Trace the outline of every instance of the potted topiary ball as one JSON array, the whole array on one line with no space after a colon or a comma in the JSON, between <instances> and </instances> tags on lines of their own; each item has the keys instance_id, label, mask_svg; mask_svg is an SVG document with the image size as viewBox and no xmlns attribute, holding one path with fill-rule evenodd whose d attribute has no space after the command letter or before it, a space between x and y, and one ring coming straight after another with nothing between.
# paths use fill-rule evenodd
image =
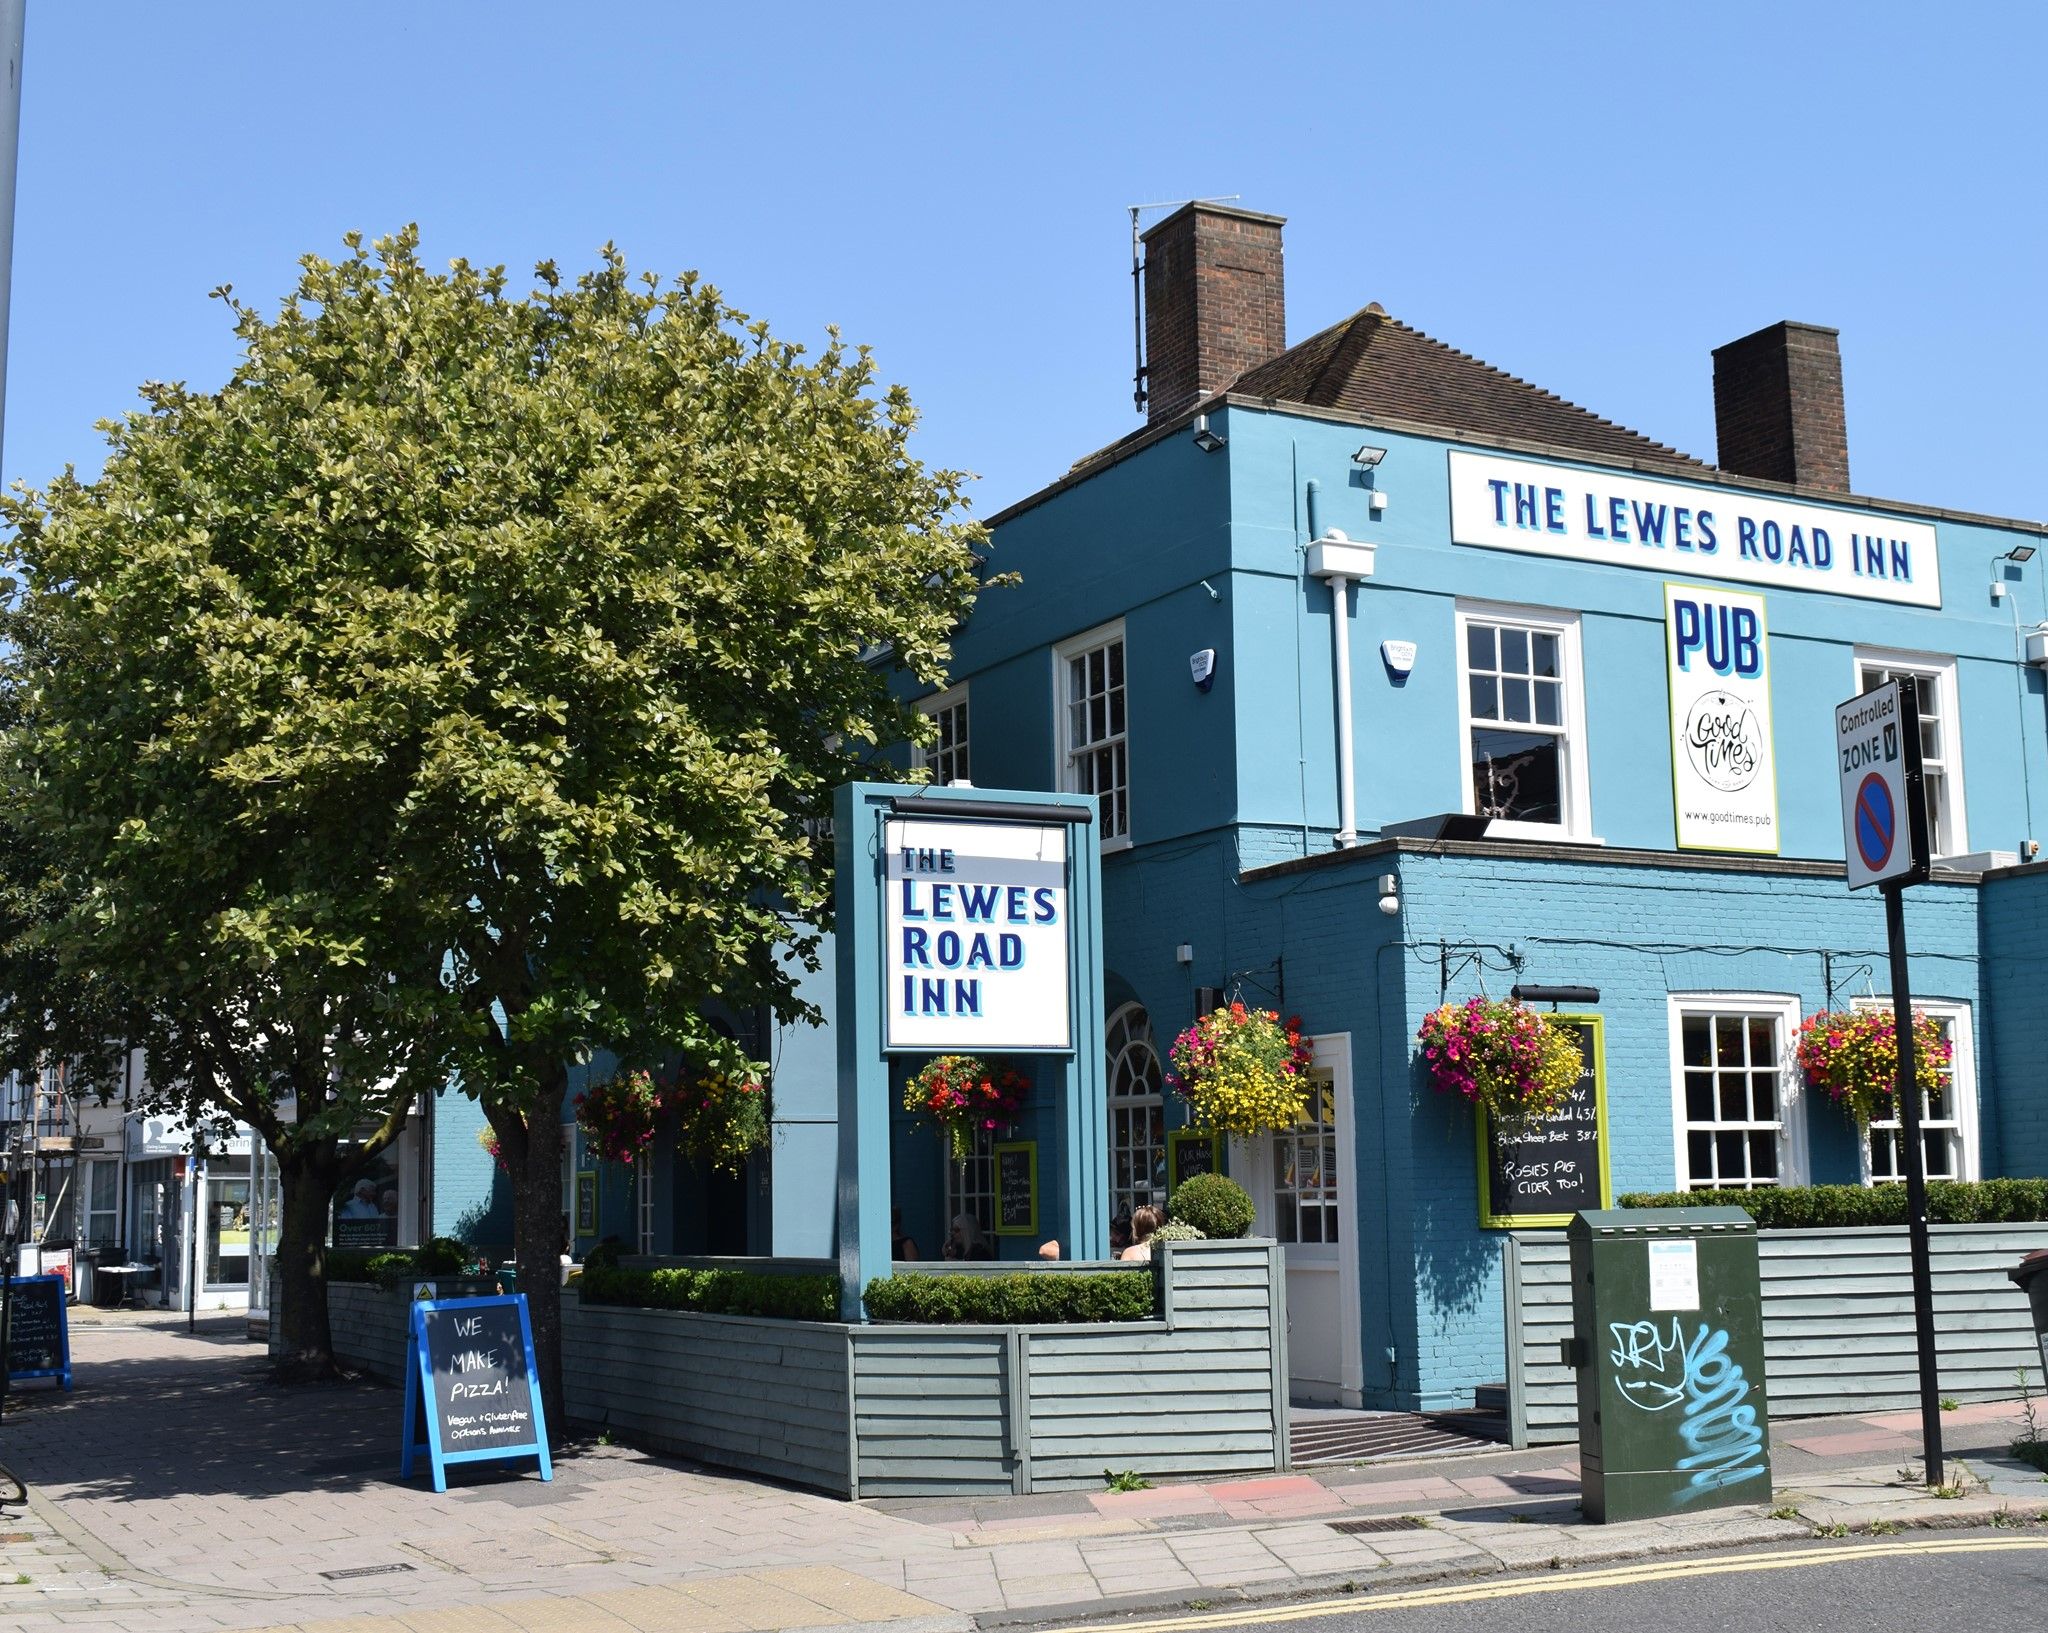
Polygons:
<instances>
[{"instance_id":1,"label":"potted topiary ball","mask_svg":"<svg viewBox=\"0 0 2048 1633\"><path fill-rule=\"evenodd\" d=\"M1232 1239L1246 1237L1254 1227L1255 1209L1251 1197L1241 1185L1219 1173L1205 1173L1187 1179L1174 1189L1168 1206L1171 1221L1191 1225L1209 1239Z\"/></svg>"}]
</instances>

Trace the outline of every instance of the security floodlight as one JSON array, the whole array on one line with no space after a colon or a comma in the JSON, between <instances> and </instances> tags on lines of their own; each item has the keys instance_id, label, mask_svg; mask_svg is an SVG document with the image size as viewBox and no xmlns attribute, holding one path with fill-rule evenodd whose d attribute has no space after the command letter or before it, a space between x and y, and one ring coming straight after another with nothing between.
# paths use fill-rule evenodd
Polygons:
<instances>
[{"instance_id":1,"label":"security floodlight","mask_svg":"<svg viewBox=\"0 0 2048 1633\"><path fill-rule=\"evenodd\" d=\"M1207 414L1196 416L1193 429L1193 441L1198 448L1205 453L1213 453L1223 448L1226 444L1226 438L1210 429Z\"/></svg>"},{"instance_id":2,"label":"security floodlight","mask_svg":"<svg viewBox=\"0 0 2048 1633\"><path fill-rule=\"evenodd\" d=\"M2018 563L2024 563L2032 559L2036 552L2036 548L2029 545L2017 545L2000 558Z\"/></svg>"},{"instance_id":3,"label":"security floodlight","mask_svg":"<svg viewBox=\"0 0 2048 1633\"><path fill-rule=\"evenodd\" d=\"M1368 445L1359 448L1352 457L1352 462L1364 469L1370 470L1378 466L1386 456L1387 449Z\"/></svg>"}]
</instances>

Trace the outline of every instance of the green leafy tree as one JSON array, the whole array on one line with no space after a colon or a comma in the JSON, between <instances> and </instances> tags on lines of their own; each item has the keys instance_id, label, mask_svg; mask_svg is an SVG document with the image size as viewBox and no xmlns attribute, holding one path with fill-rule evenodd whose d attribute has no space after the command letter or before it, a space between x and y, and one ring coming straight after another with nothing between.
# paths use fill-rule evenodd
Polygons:
<instances>
[{"instance_id":1,"label":"green leafy tree","mask_svg":"<svg viewBox=\"0 0 2048 1633\"><path fill-rule=\"evenodd\" d=\"M811 1019L795 988L829 919L831 852L821 830L837 783L876 771L868 745L921 737L927 728L891 691L895 671L939 684L952 638L977 593L979 528L960 520L960 479L911 458L912 404L835 335L814 357L736 312L698 278L633 277L615 250L573 282L545 263L523 296L496 269L423 267L412 230L332 261L308 257L297 290L272 317L232 301L244 358L220 393L152 385L95 483L65 479L11 507L28 576L15 684L39 699L55 666L80 702L58 727L22 728L101 831L76 866L97 892L131 846L125 789L156 776L165 732L189 739L150 887L169 897L185 851L255 891L207 922L233 927L341 1007L379 993L385 1067L444 1070L483 1105L511 1181L521 1286L529 1295L549 1414L558 1424L562 1105L570 1068L603 1046L634 1067L687 1053L711 1069L758 1071L704 1015L707 1004ZM101 641L84 666L30 636L38 616ZM125 947L159 932L104 908L90 921Z\"/></svg>"}]
</instances>

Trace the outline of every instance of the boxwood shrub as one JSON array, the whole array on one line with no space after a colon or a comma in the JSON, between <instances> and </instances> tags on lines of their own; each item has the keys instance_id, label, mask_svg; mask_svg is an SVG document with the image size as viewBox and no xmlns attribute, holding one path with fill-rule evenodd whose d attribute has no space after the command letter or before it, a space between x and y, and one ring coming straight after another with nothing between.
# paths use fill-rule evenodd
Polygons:
<instances>
[{"instance_id":1,"label":"boxwood shrub","mask_svg":"<svg viewBox=\"0 0 2048 1633\"><path fill-rule=\"evenodd\" d=\"M1252 1199L1243 1187L1225 1175L1211 1172L1197 1175L1182 1182L1172 1192L1168 1210L1171 1221L1192 1225L1210 1239L1234 1239L1249 1235L1256 1216Z\"/></svg>"},{"instance_id":2,"label":"boxwood shrub","mask_svg":"<svg viewBox=\"0 0 2048 1633\"><path fill-rule=\"evenodd\" d=\"M583 1302L722 1314L825 1321L838 1319L838 1283L835 1277L816 1275L777 1275L723 1268L685 1268L629 1269L586 1260L578 1285Z\"/></svg>"},{"instance_id":3,"label":"boxwood shrub","mask_svg":"<svg viewBox=\"0 0 2048 1633\"><path fill-rule=\"evenodd\" d=\"M325 1258L327 1281L341 1283L368 1283L388 1287L417 1276L455 1275L466 1271L479 1258L476 1250L452 1238L435 1238L420 1249L373 1248L328 1248Z\"/></svg>"},{"instance_id":4,"label":"boxwood shrub","mask_svg":"<svg viewBox=\"0 0 2048 1633\"><path fill-rule=\"evenodd\" d=\"M1832 1185L1711 1192L1631 1193L1619 1198L1625 1208L1732 1206L1748 1211L1760 1229L1868 1227L1906 1224L1906 1187L1902 1184L1875 1186ZM1932 1182L1928 1187L1930 1221L1951 1224L2030 1222L2048 1220L2048 1179L1992 1179L1973 1182Z\"/></svg>"},{"instance_id":5,"label":"boxwood shrub","mask_svg":"<svg viewBox=\"0 0 2048 1633\"><path fill-rule=\"evenodd\" d=\"M986 1275L938 1275L907 1273L870 1281L865 1294L867 1313L876 1320L940 1324L979 1324L996 1325L1142 1321L1156 1315L1155 1280L1149 1269L1092 1273L1047 1271Z\"/></svg>"}]
</instances>

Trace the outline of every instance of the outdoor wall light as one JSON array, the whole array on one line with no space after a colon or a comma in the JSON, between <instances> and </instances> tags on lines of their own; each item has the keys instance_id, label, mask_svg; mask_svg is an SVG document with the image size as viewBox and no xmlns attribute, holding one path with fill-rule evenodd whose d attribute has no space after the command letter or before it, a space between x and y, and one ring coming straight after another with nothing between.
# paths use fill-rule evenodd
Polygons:
<instances>
[{"instance_id":1,"label":"outdoor wall light","mask_svg":"<svg viewBox=\"0 0 2048 1633\"><path fill-rule=\"evenodd\" d=\"M1389 916L1397 916L1401 909L1399 894L1399 879L1397 874L1388 873L1380 876L1378 881L1379 889L1378 907L1381 912Z\"/></svg>"},{"instance_id":2,"label":"outdoor wall light","mask_svg":"<svg viewBox=\"0 0 2048 1633\"><path fill-rule=\"evenodd\" d=\"M1193 441L1200 450L1206 453L1214 453L1226 446L1226 438L1210 429L1207 414L1197 415L1193 425Z\"/></svg>"},{"instance_id":3,"label":"outdoor wall light","mask_svg":"<svg viewBox=\"0 0 2048 1633\"><path fill-rule=\"evenodd\" d=\"M2006 578L1998 563L2009 562L2019 565L2031 560L2037 551L2035 547L2023 544L2017 546L1993 560L1993 577L1990 587L1991 595L1994 602L2002 601L2007 589Z\"/></svg>"},{"instance_id":4,"label":"outdoor wall light","mask_svg":"<svg viewBox=\"0 0 2048 1633\"><path fill-rule=\"evenodd\" d=\"M1597 1004L1600 1000L1600 990L1594 987L1579 985L1555 985L1515 984L1509 994L1517 1002L1550 1003L1554 1006L1560 1003Z\"/></svg>"},{"instance_id":5,"label":"outdoor wall light","mask_svg":"<svg viewBox=\"0 0 2048 1633\"><path fill-rule=\"evenodd\" d=\"M1378 466L1386 456L1387 452L1385 448L1366 445L1359 448L1351 457L1353 463L1366 470L1370 470Z\"/></svg>"}]
</instances>

